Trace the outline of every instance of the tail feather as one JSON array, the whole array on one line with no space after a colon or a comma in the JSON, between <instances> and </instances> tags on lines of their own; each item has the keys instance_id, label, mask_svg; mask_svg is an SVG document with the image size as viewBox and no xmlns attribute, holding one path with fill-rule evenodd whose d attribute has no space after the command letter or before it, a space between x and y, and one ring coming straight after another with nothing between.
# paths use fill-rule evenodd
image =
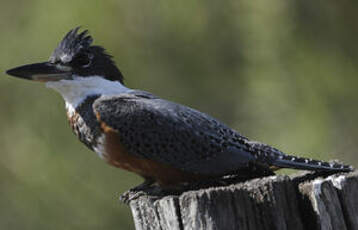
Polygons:
<instances>
[{"instance_id":1,"label":"tail feather","mask_svg":"<svg viewBox=\"0 0 358 230\"><path fill-rule=\"evenodd\" d=\"M259 142L253 141L249 141L246 143L250 146L250 150L255 153L255 156L258 161L264 163L268 163L271 168L288 168L306 170L319 171L342 172L349 172L354 170L353 166L345 165L340 163L334 162L327 162L300 157L288 155L284 153L277 149L265 144Z\"/></svg>"},{"instance_id":2,"label":"tail feather","mask_svg":"<svg viewBox=\"0 0 358 230\"><path fill-rule=\"evenodd\" d=\"M353 167L351 166L338 163L334 162L327 162L316 160L305 158L287 155L285 154L280 154L272 163L272 165L281 168L289 168L305 170L322 171L348 172L353 171Z\"/></svg>"}]
</instances>

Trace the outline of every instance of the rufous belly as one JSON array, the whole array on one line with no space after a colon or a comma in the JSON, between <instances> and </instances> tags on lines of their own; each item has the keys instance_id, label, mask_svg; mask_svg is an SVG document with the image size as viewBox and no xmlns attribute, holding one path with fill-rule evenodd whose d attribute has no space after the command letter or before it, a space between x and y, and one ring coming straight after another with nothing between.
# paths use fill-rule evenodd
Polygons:
<instances>
[{"instance_id":1,"label":"rufous belly","mask_svg":"<svg viewBox=\"0 0 358 230\"><path fill-rule=\"evenodd\" d=\"M174 168L168 165L149 159L138 157L132 154L128 153L125 147L121 143L119 136L116 131L115 131L107 127L104 129L105 133L104 148L105 152L104 157L108 163L114 166L133 172L142 176L145 178L151 178L156 180L158 184L165 187L169 187L184 182L189 182L197 180L203 177L202 176L182 171L182 170Z\"/></svg>"}]
</instances>

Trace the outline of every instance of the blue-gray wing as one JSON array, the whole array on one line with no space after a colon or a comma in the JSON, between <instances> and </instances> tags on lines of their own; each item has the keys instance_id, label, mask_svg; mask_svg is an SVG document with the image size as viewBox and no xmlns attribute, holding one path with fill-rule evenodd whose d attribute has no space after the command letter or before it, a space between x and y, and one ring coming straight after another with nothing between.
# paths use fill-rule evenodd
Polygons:
<instances>
[{"instance_id":1,"label":"blue-gray wing","mask_svg":"<svg viewBox=\"0 0 358 230\"><path fill-rule=\"evenodd\" d=\"M247 139L243 137L238 133L210 116L188 107L158 98L151 94L143 91L133 91L127 94L123 94L116 96L107 96L98 98L93 105L94 112L99 115L101 122L117 131L121 142L130 154L160 162L179 169L192 173L211 175L224 175L246 166L251 162L255 160L254 156L249 152L246 145Z\"/></svg>"}]
</instances>

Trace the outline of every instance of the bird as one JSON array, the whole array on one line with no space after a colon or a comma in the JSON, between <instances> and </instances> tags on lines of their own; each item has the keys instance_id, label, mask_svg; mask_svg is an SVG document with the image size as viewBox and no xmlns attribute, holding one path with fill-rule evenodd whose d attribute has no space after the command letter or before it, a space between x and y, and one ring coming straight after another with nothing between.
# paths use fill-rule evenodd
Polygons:
<instances>
[{"instance_id":1,"label":"bird","mask_svg":"<svg viewBox=\"0 0 358 230\"><path fill-rule=\"evenodd\" d=\"M146 91L128 88L124 83L124 77L111 56L102 46L92 45L93 39L87 30L80 32L80 27L76 27L68 32L60 42L46 62L25 65L10 69L6 73L12 76L45 83L47 87L59 92L63 97L70 126L81 142L109 164L137 174L144 178L144 182L136 187L155 185L165 188L169 188L208 179L215 179L230 175L237 175L245 177L260 177L274 174L277 169L286 168L335 173L352 171L354 167L335 162L326 162L287 154L266 144L251 140L218 120L207 114L186 106L166 100Z\"/></svg>"}]
</instances>

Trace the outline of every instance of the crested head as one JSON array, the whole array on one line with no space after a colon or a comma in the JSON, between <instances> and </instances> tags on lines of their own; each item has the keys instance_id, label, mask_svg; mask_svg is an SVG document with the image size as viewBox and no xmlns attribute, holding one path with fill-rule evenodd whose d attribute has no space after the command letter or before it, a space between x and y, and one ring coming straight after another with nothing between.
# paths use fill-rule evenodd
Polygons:
<instances>
[{"instance_id":1,"label":"crested head","mask_svg":"<svg viewBox=\"0 0 358 230\"><path fill-rule=\"evenodd\" d=\"M49 60L50 63L55 64L64 69L71 69L72 74L80 77L99 76L112 81L118 81L123 84L123 76L112 59L112 56L107 53L103 47L91 45L94 39L88 34L88 30L78 33L80 27L76 27L68 32L59 44L52 54Z\"/></svg>"},{"instance_id":2,"label":"crested head","mask_svg":"<svg viewBox=\"0 0 358 230\"><path fill-rule=\"evenodd\" d=\"M70 63L74 57L82 51L89 49L90 46L93 41L92 37L88 35L88 30L85 30L79 34L78 33L80 27L76 27L68 32L56 48L50 58L50 61L53 63L59 62L66 63Z\"/></svg>"},{"instance_id":3,"label":"crested head","mask_svg":"<svg viewBox=\"0 0 358 230\"><path fill-rule=\"evenodd\" d=\"M131 90L123 85L123 76L113 61L111 56L105 52L105 49L99 46L95 46L91 45L93 41L92 37L88 35L88 31L86 30L78 34L79 26L66 34L52 54L49 61L45 62L29 64L13 68L7 71L7 74L16 77L41 82L46 82L47 87L52 88L61 93L67 104L74 108L86 98L92 95L114 95L124 93Z\"/></svg>"}]
</instances>

